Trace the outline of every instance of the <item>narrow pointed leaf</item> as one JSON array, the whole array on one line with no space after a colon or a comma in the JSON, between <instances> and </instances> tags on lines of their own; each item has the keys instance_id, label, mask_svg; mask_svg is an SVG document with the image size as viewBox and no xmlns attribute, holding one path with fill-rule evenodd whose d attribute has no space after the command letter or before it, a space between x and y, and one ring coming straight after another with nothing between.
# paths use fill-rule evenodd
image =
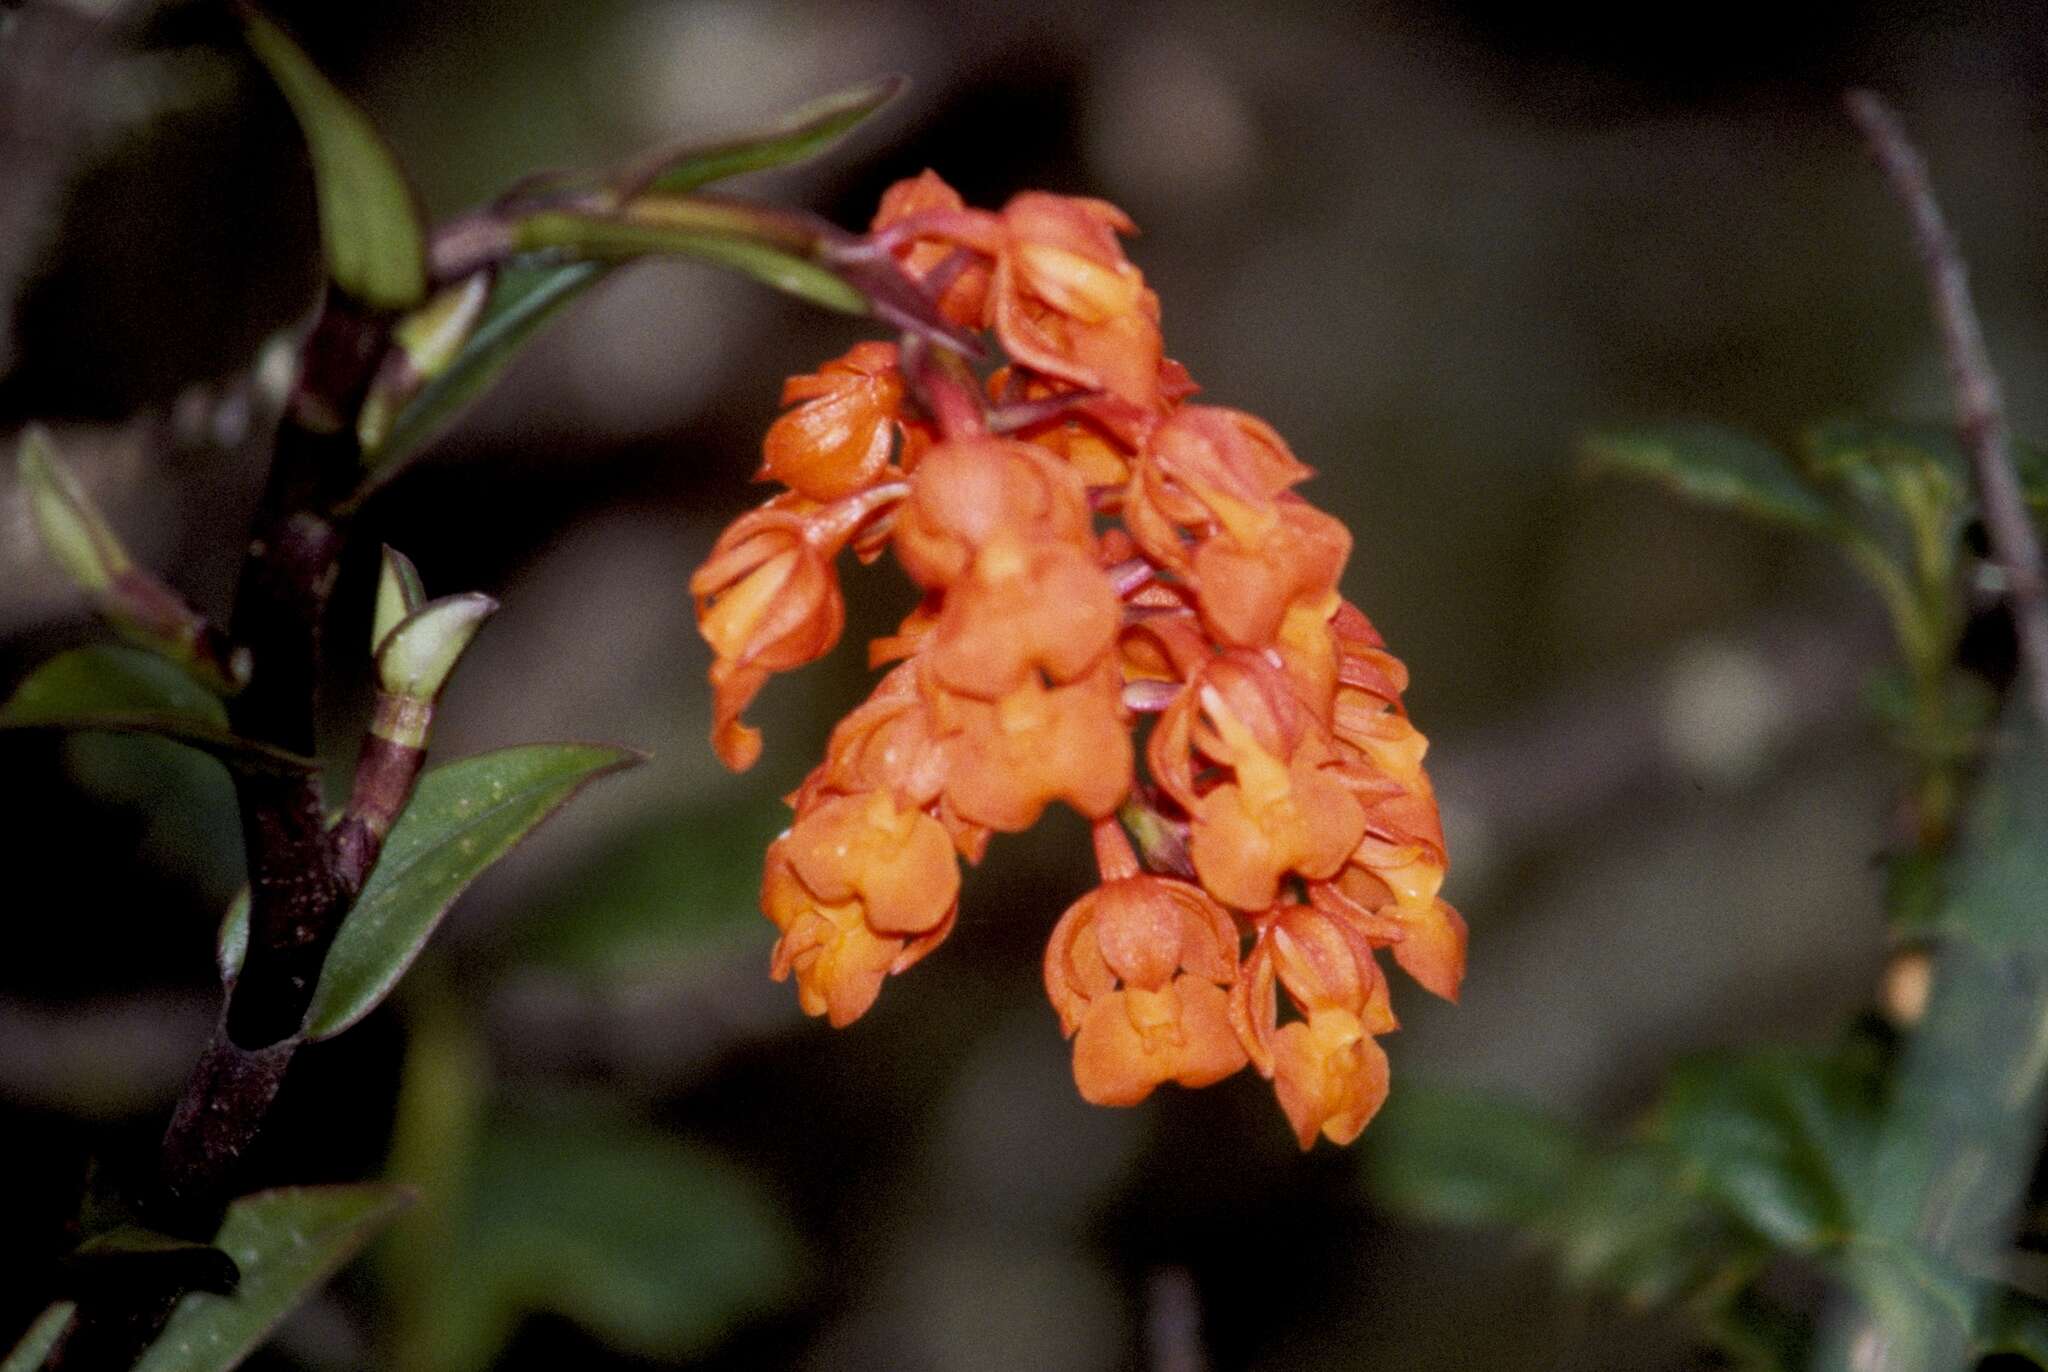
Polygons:
<instances>
[{"instance_id":1,"label":"narrow pointed leaf","mask_svg":"<svg viewBox=\"0 0 2048 1372\"><path fill-rule=\"evenodd\" d=\"M907 79L897 74L830 94L789 113L769 128L721 142L684 149L667 150L644 161L622 177L617 190L623 199L647 189L684 192L728 177L796 163L822 153L898 96L908 85Z\"/></svg>"},{"instance_id":2,"label":"narrow pointed leaf","mask_svg":"<svg viewBox=\"0 0 2048 1372\"><path fill-rule=\"evenodd\" d=\"M0 707L0 729L41 729L62 731L154 734L207 751L239 769L275 772L309 772L318 766L313 760L237 736L230 730L220 699L176 665L147 652L109 644L68 651L43 663Z\"/></svg>"},{"instance_id":3,"label":"narrow pointed leaf","mask_svg":"<svg viewBox=\"0 0 2048 1372\"><path fill-rule=\"evenodd\" d=\"M104 593L133 565L128 552L83 488L64 465L48 432L39 425L29 427L22 438L18 458L19 470L41 542L49 554L76 584L92 593Z\"/></svg>"},{"instance_id":4,"label":"narrow pointed leaf","mask_svg":"<svg viewBox=\"0 0 2048 1372\"><path fill-rule=\"evenodd\" d=\"M36 1319L0 1365L0 1372L35 1372L42 1367L70 1323L76 1309L72 1302L62 1301L51 1305Z\"/></svg>"},{"instance_id":5,"label":"narrow pointed leaf","mask_svg":"<svg viewBox=\"0 0 2048 1372\"><path fill-rule=\"evenodd\" d=\"M385 441L369 457L379 468L390 469L420 449L461 417L559 310L603 277L607 267L599 262L575 262L561 265L509 268L500 274L478 326L446 370L429 382L399 413Z\"/></svg>"},{"instance_id":6,"label":"narrow pointed leaf","mask_svg":"<svg viewBox=\"0 0 2048 1372\"><path fill-rule=\"evenodd\" d=\"M304 1034L313 1041L333 1036L357 1022L387 996L427 942L443 915L473 880L591 781L641 760L634 752L613 746L552 744L512 747L428 771L391 832L357 902L347 916L330 951L305 1022Z\"/></svg>"},{"instance_id":7,"label":"narrow pointed leaf","mask_svg":"<svg viewBox=\"0 0 2048 1372\"><path fill-rule=\"evenodd\" d=\"M1658 428L1601 432L1590 436L1581 445L1586 463L1595 471L1614 472L1656 480L1701 503L1733 509L1761 519L1837 534L1843 527L1838 514L1806 483L1790 460L1766 444L1738 432L1703 424L1677 424Z\"/></svg>"},{"instance_id":8,"label":"narrow pointed leaf","mask_svg":"<svg viewBox=\"0 0 2048 1372\"><path fill-rule=\"evenodd\" d=\"M304 52L283 31L252 11L243 11L248 41L292 107L311 154L323 246L330 277L338 287L371 306L395 310L413 307L425 299L427 282L425 234L412 192L388 148L366 116L321 74Z\"/></svg>"},{"instance_id":9,"label":"narrow pointed leaf","mask_svg":"<svg viewBox=\"0 0 2048 1372\"><path fill-rule=\"evenodd\" d=\"M621 261L648 256L688 256L710 261L809 302L844 313L861 314L868 312L868 298L826 268L789 249L731 232L644 222L609 215L553 211L531 215L518 223L515 239L523 251L564 250L582 257Z\"/></svg>"},{"instance_id":10,"label":"narrow pointed leaf","mask_svg":"<svg viewBox=\"0 0 2048 1372\"><path fill-rule=\"evenodd\" d=\"M234 1296L189 1294L175 1310L162 1333L138 1364L135 1372L226 1372L256 1350L285 1316L412 1201L412 1193L404 1187L382 1184L275 1189L246 1196L231 1204L215 1242L240 1268L241 1282Z\"/></svg>"}]
</instances>

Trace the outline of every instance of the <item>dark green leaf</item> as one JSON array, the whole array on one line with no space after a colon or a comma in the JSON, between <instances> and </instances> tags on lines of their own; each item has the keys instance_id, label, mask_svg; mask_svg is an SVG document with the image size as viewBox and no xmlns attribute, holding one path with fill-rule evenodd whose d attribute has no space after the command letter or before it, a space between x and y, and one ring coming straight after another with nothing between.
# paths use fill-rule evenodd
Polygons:
<instances>
[{"instance_id":1,"label":"dark green leaf","mask_svg":"<svg viewBox=\"0 0 2048 1372\"><path fill-rule=\"evenodd\" d=\"M1590 1150L1571 1128L1527 1106L1509 1101L1424 1085L1406 1084L1393 1095L1365 1138L1362 1160L1375 1197L1394 1209L1434 1221L1453 1224L1530 1225L1550 1214L1565 1179Z\"/></svg>"},{"instance_id":2,"label":"dark green leaf","mask_svg":"<svg viewBox=\"0 0 2048 1372\"><path fill-rule=\"evenodd\" d=\"M1600 1150L1562 1180L1553 1211L1540 1228L1557 1249L1564 1274L1569 1282L1613 1292L1637 1308L1671 1304L1701 1289L1744 1277L1757 1259L1757 1246L1685 1185L1679 1158L1655 1143L1633 1142Z\"/></svg>"},{"instance_id":3,"label":"dark green leaf","mask_svg":"<svg viewBox=\"0 0 2048 1372\"><path fill-rule=\"evenodd\" d=\"M1964 834L1944 884L1951 897L1939 923L1940 931L1966 935L1982 947L2006 954L2021 953L2029 964L2039 968L2048 952L2048 922L2042 918L2042 893L2048 890L2048 742L2024 710L2008 707L2003 746L1996 750L1969 805Z\"/></svg>"},{"instance_id":4,"label":"dark green leaf","mask_svg":"<svg viewBox=\"0 0 2048 1372\"><path fill-rule=\"evenodd\" d=\"M797 163L822 153L897 96L909 84L902 76L890 76L826 96L794 111L767 129L710 145L665 151L645 161L620 178L619 193L623 199L648 189L682 193L727 177Z\"/></svg>"},{"instance_id":5,"label":"dark green leaf","mask_svg":"<svg viewBox=\"0 0 2048 1372\"><path fill-rule=\"evenodd\" d=\"M1363 1160L1375 1198L1401 1212L1443 1223L1511 1226L1555 1253L1567 1282L1615 1294L1636 1305L1667 1303L1748 1269L1756 1247L1682 1183L1680 1160L1669 1149L1649 1142L1604 1146L1529 1107L1467 1094L1410 1085L1397 1092L1367 1135Z\"/></svg>"},{"instance_id":6,"label":"dark green leaf","mask_svg":"<svg viewBox=\"0 0 2048 1372\"><path fill-rule=\"evenodd\" d=\"M638 754L613 746L552 744L508 748L428 771L390 834L357 902L344 920L326 961L304 1024L308 1039L331 1037L354 1024L388 994L423 947L452 903L480 874L593 779L640 761Z\"/></svg>"},{"instance_id":7,"label":"dark green leaf","mask_svg":"<svg viewBox=\"0 0 2048 1372\"><path fill-rule=\"evenodd\" d=\"M130 1223L95 1234L72 1250L59 1265L61 1294L80 1298L102 1289L180 1289L232 1294L240 1278L234 1262L217 1247L182 1239Z\"/></svg>"},{"instance_id":8,"label":"dark green leaf","mask_svg":"<svg viewBox=\"0 0 2048 1372\"><path fill-rule=\"evenodd\" d=\"M528 216L517 225L517 242L524 251L564 250L583 257L622 261L647 256L688 256L710 261L804 300L842 313L861 314L868 312L868 298L831 271L789 249L735 233L673 226L605 215L552 211Z\"/></svg>"},{"instance_id":9,"label":"dark green leaf","mask_svg":"<svg viewBox=\"0 0 2048 1372\"><path fill-rule=\"evenodd\" d=\"M249 42L289 102L305 137L312 160L323 244L330 277L342 290L372 306L394 310L410 308L425 299L427 279L425 234L410 187L385 144L365 115L327 81L301 49L284 32L252 11L243 11Z\"/></svg>"},{"instance_id":10,"label":"dark green leaf","mask_svg":"<svg viewBox=\"0 0 2048 1372\"><path fill-rule=\"evenodd\" d=\"M486 1135L476 1161L471 1222L462 1246L466 1262L489 1276L488 1291L470 1291L505 1311L546 1310L572 1318L618 1346L648 1357L680 1359L709 1346L738 1320L775 1308L792 1288L801 1260L795 1238L775 1203L738 1169L706 1151L621 1123L577 1119L504 1125Z\"/></svg>"},{"instance_id":11,"label":"dark green leaf","mask_svg":"<svg viewBox=\"0 0 2048 1372\"><path fill-rule=\"evenodd\" d=\"M161 1335L137 1365L136 1372L222 1372L237 1365L262 1343L278 1322L412 1200L406 1188L379 1184L291 1188L254 1193L232 1203L215 1242L238 1264L242 1281L233 1297L194 1293L181 1301Z\"/></svg>"},{"instance_id":12,"label":"dark green leaf","mask_svg":"<svg viewBox=\"0 0 2048 1372\"><path fill-rule=\"evenodd\" d=\"M1584 456L1590 468L1654 479L1699 502L1737 510L1755 517L1829 533L1841 532L1841 519L1803 480L1790 461L1773 448L1741 433L1703 424L1678 424L1665 427L1595 433L1581 443Z\"/></svg>"},{"instance_id":13,"label":"dark green leaf","mask_svg":"<svg viewBox=\"0 0 2048 1372\"><path fill-rule=\"evenodd\" d=\"M1815 474L1842 481L1866 495L1895 499L1899 483L1909 477L1925 481L1930 488L1957 504L1973 502L1974 479L1970 461L1952 425L1854 417L1827 420L1808 430L1804 443ZM2015 437L2008 446L2027 501L2037 509L2048 509L2048 447Z\"/></svg>"},{"instance_id":14,"label":"dark green leaf","mask_svg":"<svg viewBox=\"0 0 2048 1372\"><path fill-rule=\"evenodd\" d=\"M500 275L476 329L446 371L435 377L401 410L387 440L370 459L387 470L419 450L459 418L506 369L522 349L559 310L602 277L606 269L602 263L576 262L562 265L509 268Z\"/></svg>"},{"instance_id":15,"label":"dark green leaf","mask_svg":"<svg viewBox=\"0 0 2048 1372\"><path fill-rule=\"evenodd\" d=\"M1866 497L1888 498L1895 494L1900 484L1909 480L1926 482L1929 495L1946 503L1966 500L1972 484L1968 462L1951 429L1937 425L1913 424L1861 418L1838 418L1813 425L1803 437L1811 470L1819 477L1842 482Z\"/></svg>"},{"instance_id":16,"label":"dark green leaf","mask_svg":"<svg viewBox=\"0 0 2048 1372\"><path fill-rule=\"evenodd\" d=\"M67 1328L75 1311L75 1306L69 1301L54 1303L43 1311L0 1365L0 1372L34 1372L41 1367Z\"/></svg>"},{"instance_id":17,"label":"dark green leaf","mask_svg":"<svg viewBox=\"0 0 2048 1372\"><path fill-rule=\"evenodd\" d=\"M1662 1126L1671 1144L1697 1173L1700 1188L1758 1234L1783 1248L1807 1249L1837 1240L1852 1229L1861 1200L1881 1114L1880 1077L1871 1056L1854 1048L1836 1057L1782 1050L1742 1056L1722 1055L1691 1061L1673 1073L1661 1106Z\"/></svg>"},{"instance_id":18,"label":"dark green leaf","mask_svg":"<svg viewBox=\"0 0 2048 1372\"><path fill-rule=\"evenodd\" d=\"M234 735L228 727L224 707L216 696L179 667L149 652L104 644L66 652L42 664L0 708L0 729L44 729L77 732L137 733L159 735L209 752L236 767L266 771L307 772L318 766L311 760Z\"/></svg>"},{"instance_id":19,"label":"dark green leaf","mask_svg":"<svg viewBox=\"0 0 2048 1372\"><path fill-rule=\"evenodd\" d=\"M668 973L758 937L765 927L757 910L762 851L788 821L788 809L770 796L742 807L689 807L660 818L604 847L586 866L569 873L534 905L534 914L509 928L502 946L507 956L608 982L651 972Z\"/></svg>"},{"instance_id":20,"label":"dark green leaf","mask_svg":"<svg viewBox=\"0 0 2048 1372\"><path fill-rule=\"evenodd\" d=\"M2038 1367L2048 1368L2048 1303L2014 1290L2007 1289L1994 1293L1981 1304L1974 1340L1979 1355L2003 1354L2025 1358Z\"/></svg>"}]
</instances>

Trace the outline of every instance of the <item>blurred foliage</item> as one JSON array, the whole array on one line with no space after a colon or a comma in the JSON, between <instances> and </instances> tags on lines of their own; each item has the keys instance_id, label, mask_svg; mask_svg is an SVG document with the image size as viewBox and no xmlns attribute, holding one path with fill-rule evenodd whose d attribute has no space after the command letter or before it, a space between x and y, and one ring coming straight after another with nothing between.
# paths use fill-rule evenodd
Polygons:
<instances>
[{"instance_id":1,"label":"blurred foliage","mask_svg":"<svg viewBox=\"0 0 2048 1372\"><path fill-rule=\"evenodd\" d=\"M685 1143L581 1094L513 1095L495 1082L469 1008L451 995L444 968L429 967L406 998L412 1033L394 1130L391 1176L420 1187L425 1203L395 1234L382 1262L394 1315L393 1366L418 1372L464 1372L489 1366L529 1313L555 1313L642 1357L680 1359L700 1352L746 1319L772 1311L795 1295L805 1259L783 1209L745 1172L701 1146ZM748 915L748 904L698 880L719 844L710 825L692 824L667 830L666 860L575 887L584 894L551 907L548 924L571 940L551 947L574 963L645 975L681 971ZM670 912L682 891L705 913L670 924L700 931L703 941L676 940L672 929L659 950L645 943L633 892L656 893ZM653 890L640 884L660 870L671 880ZM526 947L539 953L552 942L544 938Z\"/></svg>"},{"instance_id":2,"label":"blurred foliage","mask_svg":"<svg viewBox=\"0 0 2048 1372\"><path fill-rule=\"evenodd\" d=\"M280 1321L412 1200L406 1189L367 1182L358 1185L278 1189L245 1196L231 1205L215 1242L238 1266L241 1278L232 1296L197 1293L185 1297L158 1339L137 1366L137 1372L206 1372L235 1366L265 1340Z\"/></svg>"},{"instance_id":3,"label":"blurred foliage","mask_svg":"<svg viewBox=\"0 0 2048 1372\"><path fill-rule=\"evenodd\" d=\"M2048 1367L2048 1302L2001 1279L2013 1198L2033 1169L2048 1062L2036 1045L2048 1041L2048 946L2038 898L2048 887L2048 768L2041 731L2022 720L1992 733L1977 702L1985 689L1956 664L1970 557L1963 535L1973 515L1970 475L1953 440L1932 427L1837 421L1810 432L1804 466L1750 438L1700 425L1600 435L1585 445L1594 467L1659 480L1692 499L1821 536L1843 547L1886 595L1912 689L1923 708L1905 712L1906 751L1918 764L1916 838L1894 858L1886 914L1900 938L1936 944L1935 989L1929 1007L1893 1006L1893 1018L1916 1031L1903 1044L1882 1020L1861 1020L1828 1049L1768 1048L1696 1058L1674 1068L1634 1134L1611 1142L1514 1104L1446 1091L1400 1093L1375 1127L1364 1157L1369 1183L1384 1204L1438 1222L1512 1227L1555 1254L1564 1278L1644 1307L1675 1306L1734 1364L1758 1368L1835 1367L1929 1368L2006 1353ZM1788 1265L1848 1296L1824 1327L1806 1305L1785 1303ZM1959 836L1950 824L1962 768L1993 754ZM2030 497L2040 505L2040 453L2024 449ZM1979 723L1956 730L1957 710Z\"/></svg>"},{"instance_id":4,"label":"blurred foliage","mask_svg":"<svg viewBox=\"0 0 2048 1372\"><path fill-rule=\"evenodd\" d=\"M427 292L427 237L413 194L395 160L366 116L335 88L285 32L250 8L242 12L250 44L290 103L311 153L323 244L331 278L339 289L375 308L397 310L418 305Z\"/></svg>"}]
</instances>

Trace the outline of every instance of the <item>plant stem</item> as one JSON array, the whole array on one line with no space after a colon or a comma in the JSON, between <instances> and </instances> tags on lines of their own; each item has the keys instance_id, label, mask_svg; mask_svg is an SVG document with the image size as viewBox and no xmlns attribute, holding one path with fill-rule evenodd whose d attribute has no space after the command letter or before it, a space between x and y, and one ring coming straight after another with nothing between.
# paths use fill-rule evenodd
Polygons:
<instances>
[{"instance_id":1,"label":"plant stem","mask_svg":"<svg viewBox=\"0 0 2048 1372\"><path fill-rule=\"evenodd\" d=\"M295 1047L294 1038L353 890L337 859L318 776L242 776L236 778L238 807L248 860L251 900L249 950L210 1046L188 1080L163 1142L161 1206L165 1221L208 1237L236 1161L260 1128ZM354 418L387 342L389 321L331 290L301 350L301 369L279 424L271 467L238 584L232 631L254 660L248 688L230 704L237 733L306 754L315 752L314 707L320 663L321 628L347 530L331 512L360 476Z\"/></svg>"},{"instance_id":2,"label":"plant stem","mask_svg":"<svg viewBox=\"0 0 2048 1372\"><path fill-rule=\"evenodd\" d=\"M2012 618L2026 667L2033 708L2043 725L2048 727L2048 582L2039 541L2029 516L2010 453L2000 382L1992 366L1969 289L1966 267L1932 190L1925 161L1888 104L1872 91L1856 90L1846 96L1847 109L1909 217L1928 278L1934 313L1941 330L1953 391L1959 437L1970 458L1981 511L1994 557L2005 574Z\"/></svg>"}]
</instances>

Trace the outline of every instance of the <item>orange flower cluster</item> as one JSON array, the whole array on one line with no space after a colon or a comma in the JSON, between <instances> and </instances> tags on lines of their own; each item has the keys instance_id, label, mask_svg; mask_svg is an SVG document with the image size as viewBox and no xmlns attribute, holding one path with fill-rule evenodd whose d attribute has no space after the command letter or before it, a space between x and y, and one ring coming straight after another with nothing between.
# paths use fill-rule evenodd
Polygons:
<instances>
[{"instance_id":1,"label":"orange flower cluster","mask_svg":"<svg viewBox=\"0 0 2048 1372\"><path fill-rule=\"evenodd\" d=\"M888 975L903 971L943 941L957 913L961 858L978 862L992 833L1027 830L1055 800L1093 820L1100 883L1057 921L1044 961L1045 988L1074 1047L1075 1081L1090 1102L1131 1105L1163 1082L1208 1085L1250 1064L1270 1080L1301 1144L1351 1141L1385 1100L1389 1065L1376 1037L1396 1028L1381 951L1437 996L1456 998L1466 957L1464 921L1438 896L1447 858L1419 735L1400 704L1407 672L1337 585L1351 546L1347 529L1294 492L1310 474L1269 426L1245 413L1188 403L1195 386L1163 353L1157 299L1121 249L1130 221L1103 202L1026 192L997 212L973 210L931 172L890 188L865 244L918 285L940 319L993 337L1009 362L984 380L960 356L911 333L900 344L869 342L784 387L785 413L768 432L760 477L784 488L729 528L692 582L701 630L714 650L715 748L730 767L751 766L762 741L739 717L770 675L818 659L840 636L844 608L833 563L849 545L863 561L891 551L924 596L896 633L870 645L871 665L896 664L832 735L826 757L791 798L796 820L769 850L761 906L781 932L772 961L777 979L794 974L803 1008L844 1026L867 1010ZM1154 717L1138 774L1135 724ZM1146 841L1134 852L1118 811Z\"/></svg>"}]
</instances>

